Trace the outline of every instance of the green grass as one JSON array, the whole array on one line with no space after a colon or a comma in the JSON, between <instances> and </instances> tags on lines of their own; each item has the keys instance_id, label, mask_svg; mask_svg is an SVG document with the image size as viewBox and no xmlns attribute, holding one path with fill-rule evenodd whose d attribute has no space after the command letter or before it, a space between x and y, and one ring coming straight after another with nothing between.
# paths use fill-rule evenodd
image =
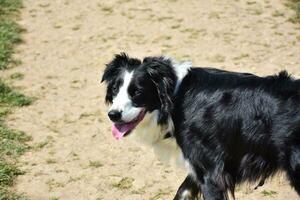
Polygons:
<instances>
[{"instance_id":1,"label":"green grass","mask_svg":"<svg viewBox=\"0 0 300 200\"><path fill-rule=\"evenodd\" d=\"M89 161L89 166L94 168L98 168L103 166L103 164L99 161Z\"/></svg>"},{"instance_id":2,"label":"green grass","mask_svg":"<svg viewBox=\"0 0 300 200\"><path fill-rule=\"evenodd\" d=\"M117 183L112 184L113 187L123 190L127 190L131 188L132 188L134 180L135 179L128 177L124 177L126 178L123 178Z\"/></svg>"},{"instance_id":3,"label":"green grass","mask_svg":"<svg viewBox=\"0 0 300 200\"><path fill-rule=\"evenodd\" d=\"M4 123L4 119L14 108L28 105L32 103L32 99L27 97L8 86L4 81L0 79L0 200L26 200L24 196L16 194L12 191L10 187L13 186L16 176L23 174L23 173L17 166L18 157L24 153L29 147L26 142L32 139L23 132L8 128ZM20 35L22 29L15 22L15 20L18 15L18 11L22 6L22 0L0 0L0 70L6 69L9 65L18 64L18 61L12 58L14 45L22 41ZM22 74L15 74L9 78L15 80L19 80L23 78Z\"/></svg>"},{"instance_id":4,"label":"green grass","mask_svg":"<svg viewBox=\"0 0 300 200\"><path fill-rule=\"evenodd\" d=\"M0 185L0 200L27 200L24 196L20 195L18 195L5 188L2 188Z\"/></svg>"},{"instance_id":5,"label":"green grass","mask_svg":"<svg viewBox=\"0 0 300 200\"><path fill-rule=\"evenodd\" d=\"M7 68L10 63L13 64L16 62L12 59L13 49L14 45L21 42L20 35L20 34L22 30L16 23L9 19L10 20L1 20L1 17L0 20L0 70L5 69Z\"/></svg>"},{"instance_id":6,"label":"green grass","mask_svg":"<svg viewBox=\"0 0 300 200\"><path fill-rule=\"evenodd\" d=\"M291 21L293 23L300 23L300 0L289 0L289 2L285 4L289 7L295 11L295 15L288 20Z\"/></svg>"},{"instance_id":7,"label":"green grass","mask_svg":"<svg viewBox=\"0 0 300 200\"><path fill-rule=\"evenodd\" d=\"M16 80L22 80L24 78L24 74L16 72L17 73L13 73L10 77L11 79Z\"/></svg>"},{"instance_id":8,"label":"green grass","mask_svg":"<svg viewBox=\"0 0 300 200\"><path fill-rule=\"evenodd\" d=\"M260 193L264 196L271 196L272 197L278 193L276 191L268 190L264 190Z\"/></svg>"},{"instance_id":9,"label":"green grass","mask_svg":"<svg viewBox=\"0 0 300 200\"><path fill-rule=\"evenodd\" d=\"M0 0L0 18L2 17L6 18L8 16L15 15L22 6L22 1L20 0Z\"/></svg>"},{"instance_id":10,"label":"green grass","mask_svg":"<svg viewBox=\"0 0 300 200\"><path fill-rule=\"evenodd\" d=\"M0 157L5 158L14 159L21 155L29 148L26 144L26 142L32 139L23 132L9 129L2 123L4 122L0 122ZM1 164L0 166L0 172L1 170Z\"/></svg>"},{"instance_id":11,"label":"green grass","mask_svg":"<svg viewBox=\"0 0 300 200\"><path fill-rule=\"evenodd\" d=\"M22 173L14 164L10 164L5 161L1 161L0 159L0 187L7 186L11 186L13 185L13 181L14 179L17 175L21 175Z\"/></svg>"},{"instance_id":12,"label":"green grass","mask_svg":"<svg viewBox=\"0 0 300 200\"><path fill-rule=\"evenodd\" d=\"M9 87L0 79L0 105L1 107L6 106L24 106L29 105L32 103L32 99L27 97L20 93L13 90Z\"/></svg>"},{"instance_id":13,"label":"green grass","mask_svg":"<svg viewBox=\"0 0 300 200\"><path fill-rule=\"evenodd\" d=\"M22 4L21 5L21 0L0 0L0 70L7 68L9 64L13 64L15 63L13 59L12 60L13 49L14 45L20 42L21 42L20 34L22 30L18 25L14 22L15 16L19 8L21 8Z\"/></svg>"},{"instance_id":14,"label":"green grass","mask_svg":"<svg viewBox=\"0 0 300 200\"><path fill-rule=\"evenodd\" d=\"M4 117L11 112L13 108L17 106L19 107L28 105L32 102L31 98L26 97L7 86L4 82L0 80L0 200L23 200L23 197L14 193L10 191L9 187L13 185L15 177L24 173L18 169L16 164L17 162L17 158L30 148L30 147L25 143L31 139L31 138L21 131L13 130L7 127L4 123Z\"/></svg>"},{"instance_id":15,"label":"green grass","mask_svg":"<svg viewBox=\"0 0 300 200\"><path fill-rule=\"evenodd\" d=\"M12 130L8 128L0 121L0 200L20 200L25 198L10 191L9 187L13 185L15 177L24 173L18 169L16 164L18 156L22 155L30 147L25 143L32 139L23 132Z\"/></svg>"}]
</instances>

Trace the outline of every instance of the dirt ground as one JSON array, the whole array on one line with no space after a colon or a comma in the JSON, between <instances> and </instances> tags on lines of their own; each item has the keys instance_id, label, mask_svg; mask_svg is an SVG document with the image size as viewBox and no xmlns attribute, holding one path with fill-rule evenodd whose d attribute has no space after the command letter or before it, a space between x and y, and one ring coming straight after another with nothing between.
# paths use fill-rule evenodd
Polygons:
<instances>
[{"instance_id":1,"label":"dirt ground","mask_svg":"<svg viewBox=\"0 0 300 200\"><path fill-rule=\"evenodd\" d=\"M18 178L15 190L24 193L32 200L116 200L120 199L141 200L172 199L185 174L184 170L170 166L166 166L157 160L149 148L128 140L117 141L112 138L104 104L104 85L99 83L105 64L112 58L113 54L123 51L140 58L151 55L169 55L181 60L191 60L195 66L212 66L223 69L256 73L260 75L276 73L285 68L296 76L300 76L300 27L287 21L293 12L284 6L284 0L188 0L112 0L108 1L98 0L24 0L24 7L19 23L27 30L24 34L24 43L18 47L17 58L22 60L22 65L4 72L1 76L8 77L13 73L20 72L25 75L25 79L13 82L14 86L19 88L26 94L37 98L32 106L19 109L9 116L7 122L10 126L26 132L33 137L31 150L21 158L21 168L27 172ZM241 187L236 190L237 200L293 200L300 199L285 180L283 176L278 176L264 186L254 191L255 185Z\"/></svg>"}]
</instances>

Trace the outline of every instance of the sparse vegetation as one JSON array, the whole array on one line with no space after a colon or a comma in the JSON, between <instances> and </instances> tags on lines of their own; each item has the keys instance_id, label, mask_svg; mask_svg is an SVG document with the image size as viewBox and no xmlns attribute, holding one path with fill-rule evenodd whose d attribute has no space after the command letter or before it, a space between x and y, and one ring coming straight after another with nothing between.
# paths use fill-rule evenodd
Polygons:
<instances>
[{"instance_id":1,"label":"sparse vegetation","mask_svg":"<svg viewBox=\"0 0 300 200\"><path fill-rule=\"evenodd\" d=\"M49 164L55 164L57 161L51 158L50 158L46 160L46 163Z\"/></svg>"},{"instance_id":2,"label":"sparse vegetation","mask_svg":"<svg viewBox=\"0 0 300 200\"><path fill-rule=\"evenodd\" d=\"M59 200L59 198L57 197L50 197L49 200Z\"/></svg>"},{"instance_id":3,"label":"sparse vegetation","mask_svg":"<svg viewBox=\"0 0 300 200\"><path fill-rule=\"evenodd\" d=\"M13 50L13 46L21 41L20 37L20 33L22 30L13 20L14 16L18 10L22 5L20 0L1 0L0 3L0 70L7 68L9 64L14 64L12 57Z\"/></svg>"},{"instance_id":4,"label":"sparse vegetation","mask_svg":"<svg viewBox=\"0 0 300 200\"><path fill-rule=\"evenodd\" d=\"M123 178L119 181L119 182L112 185L114 187L118 188L122 190L126 190L131 188L133 185L133 183L134 179L129 177L125 177Z\"/></svg>"},{"instance_id":5,"label":"sparse vegetation","mask_svg":"<svg viewBox=\"0 0 300 200\"><path fill-rule=\"evenodd\" d=\"M273 18L274 17L283 17L284 15L284 13L280 11L276 10L272 13Z\"/></svg>"},{"instance_id":6,"label":"sparse vegetation","mask_svg":"<svg viewBox=\"0 0 300 200\"><path fill-rule=\"evenodd\" d=\"M222 55L218 54L217 54L209 58L209 59L211 62L220 63L224 62L226 58Z\"/></svg>"},{"instance_id":7,"label":"sparse vegetation","mask_svg":"<svg viewBox=\"0 0 300 200\"><path fill-rule=\"evenodd\" d=\"M9 87L2 81L0 79L0 105L1 107L14 106L24 106L29 105L32 103L32 99L27 97L20 93L13 90Z\"/></svg>"},{"instance_id":8,"label":"sparse vegetation","mask_svg":"<svg viewBox=\"0 0 300 200\"><path fill-rule=\"evenodd\" d=\"M103 164L99 161L89 161L89 166L94 168L98 168L103 166Z\"/></svg>"},{"instance_id":9,"label":"sparse vegetation","mask_svg":"<svg viewBox=\"0 0 300 200\"><path fill-rule=\"evenodd\" d=\"M16 80L22 80L24 78L24 74L20 73L17 72L17 73L12 74L10 77L11 79Z\"/></svg>"},{"instance_id":10,"label":"sparse vegetation","mask_svg":"<svg viewBox=\"0 0 300 200\"><path fill-rule=\"evenodd\" d=\"M80 29L81 27L82 26L78 24L78 25L73 26L72 29L74 31L76 31Z\"/></svg>"},{"instance_id":11,"label":"sparse vegetation","mask_svg":"<svg viewBox=\"0 0 300 200\"><path fill-rule=\"evenodd\" d=\"M65 187L65 183L56 181L56 180L52 178L53 179L49 179L46 183L48 185L49 189L49 191L51 191L55 188Z\"/></svg>"},{"instance_id":12,"label":"sparse vegetation","mask_svg":"<svg viewBox=\"0 0 300 200\"><path fill-rule=\"evenodd\" d=\"M29 136L28 136L23 132L12 130L6 127L3 123L4 122L0 122L0 155L2 159L9 157L10 157L10 159L14 158L14 159L21 155L29 148L25 143L31 139ZM1 171L1 166L0 169Z\"/></svg>"},{"instance_id":13,"label":"sparse vegetation","mask_svg":"<svg viewBox=\"0 0 300 200\"><path fill-rule=\"evenodd\" d=\"M295 11L295 15L288 20L291 21L293 23L300 23L300 0L288 0L290 1L286 3L286 5Z\"/></svg>"},{"instance_id":14,"label":"sparse vegetation","mask_svg":"<svg viewBox=\"0 0 300 200\"><path fill-rule=\"evenodd\" d=\"M18 195L10 191L3 187L4 188L0 187L0 199L3 200L26 200L26 198L24 196Z\"/></svg>"},{"instance_id":15,"label":"sparse vegetation","mask_svg":"<svg viewBox=\"0 0 300 200\"><path fill-rule=\"evenodd\" d=\"M109 6L102 6L101 10L107 14L111 14L113 11L113 7Z\"/></svg>"},{"instance_id":16,"label":"sparse vegetation","mask_svg":"<svg viewBox=\"0 0 300 200\"><path fill-rule=\"evenodd\" d=\"M12 56L13 50L13 46L21 41L20 36L21 28L14 22L10 20L6 20L2 18L1 19L1 14L0 17L0 70L7 68L9 64L13 64L15 63L11 56Z\"/></svg>"},{"instance_id":17,"label":"sparse vegetation","mask_svg":"<svg viewBox=\"0 0 300 200\"><path fill-rule=\"evenodd\" d=\"M249 54L241 54L241 55L234 57L233 60L239 60L249 57Z\"/></svg>"},{"instance_id":18,"label":"sparse vegetation","mask_svg":"<svg viewBox=\"0 0 300 200\"><path fill-rule=\"evenodd\" d=\"M11 111L12 107L17 106L22 106L31 104L31 99L26 97L19 93L14 91L9 87L2 81L0 79L0 199L11 200L15 200L24 199L22 196L16 195L9 191L8 187L12 185L15 177L23 173L16 166L17 158L21 155L29 148L25 143L31 139L23 132L9 129L4 123L4 117Z\"/></svg>"},{"instance_id":19,"label":"sparse vegetation","mask_svg":"<svg viewBox=\"0 0 300 200\"><path fill-rule=\"evenodd\" d=\"M264 190L260 193L264 196L273 196L277 194L277 192L276 191L268 190Z\"/></svg>"},{"instance_id":20,"label":"sparse vegetation","mask_svg":"<svg viewBox=\"0 0 300 200\"><path fill-rule=\"evenodd\" d=\"M9 129L4 123L4 117L11 111L12 107L17 106L23 106L31 104L31 99L26 97L19 93L14 91L9 87L2 81L0 79L0 199L13 200L24 199L22 196L16 195L9 191L8 187L12 185L15 177L23 173L16 166L17 158L21 155L29 148L25 143L31 139L23 132Z\"/></svg>"},{"instance_id":21,"label":"sparse vegetation","mask_svg":"<svg viewBox=\"0 0 300 200\"><path fill-rule=\"evenodd\" d=\"M13 185L15 177L24 173L16 167L17 157L21 155L30 147L25 143L31 139L23 132L9 129L4 123L4 117L11 112L12 108L17 106L19 107L29 105L33 100L17 92L7 85L4 81L0 79L0 200L23 200L26 198L11 191L9 187ZM22 5L21 0L0 0L0 70L6 69L10 64L18 64L18 61L12 58L14 44L21 42L20 35L22 30L14 21L15 18L18 11ZM14 73L10 78L14 80L19 80L23 78L23 75L19 73Z\"/></svg>"},{"instance_id":22,"label":"sparse vegetation","mask_svg":"<svg viewBox=\"0 0 300 200\"><path fill-rule=\"evenodd\" d=\"M164 199L162 198L167 195L168 195L173 191L169 188L165 188L167 189L159 189L157 193L156 192L155 196L151 197L150 200Z\"/></svg>"}]
</instances>

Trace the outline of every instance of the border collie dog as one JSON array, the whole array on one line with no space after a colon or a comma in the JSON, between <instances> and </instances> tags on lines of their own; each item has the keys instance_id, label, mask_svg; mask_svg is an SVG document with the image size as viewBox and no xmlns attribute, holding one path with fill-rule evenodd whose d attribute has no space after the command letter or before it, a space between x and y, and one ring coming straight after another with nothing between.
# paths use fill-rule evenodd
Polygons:
<instances>
[{"instance_id":1,"label":"border collie dog","mask_svg":"<svg viewBox=\"0 0 300 200\"><path fill-rule=\"evenodd\" d=\"M284 70L277 75L262 77L246 73L239 73L210 68L195 68L188 62L179 63L169 57L147 57L141 60L129 57L123 53L115 56L105 69L102 80L107 84L106 102L111 105L108 115L113 124L112 131L114 138L119 139L125 136L132 137L152 145L158 154L166 158L181 156L188 170L188 175L177 191L175 199L197 199L200 193L205 200L227 200L229 191L234 198L234 190L236 185L245 181L262 181L280 171L285 171L292 187L300 194L300 80L291 78Z\"/></svg>"}]
</instances>

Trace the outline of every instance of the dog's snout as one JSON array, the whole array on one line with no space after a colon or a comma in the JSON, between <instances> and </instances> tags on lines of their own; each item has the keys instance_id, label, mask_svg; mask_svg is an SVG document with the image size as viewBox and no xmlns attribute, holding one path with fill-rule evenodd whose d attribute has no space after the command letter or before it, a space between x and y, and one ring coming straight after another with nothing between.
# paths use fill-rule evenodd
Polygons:
<instances>
[{"instance_id":1,"label":"dog's snout","mask_svg":"<svg viewBox=\"0 0 300 200\"><path fill-rule=\"evenodd\" d=\"M117 110L112 110L108 112L108 115L111 121L115 122L120 120L122 116L122 112Z\"/></svg>"}]
</instances>

